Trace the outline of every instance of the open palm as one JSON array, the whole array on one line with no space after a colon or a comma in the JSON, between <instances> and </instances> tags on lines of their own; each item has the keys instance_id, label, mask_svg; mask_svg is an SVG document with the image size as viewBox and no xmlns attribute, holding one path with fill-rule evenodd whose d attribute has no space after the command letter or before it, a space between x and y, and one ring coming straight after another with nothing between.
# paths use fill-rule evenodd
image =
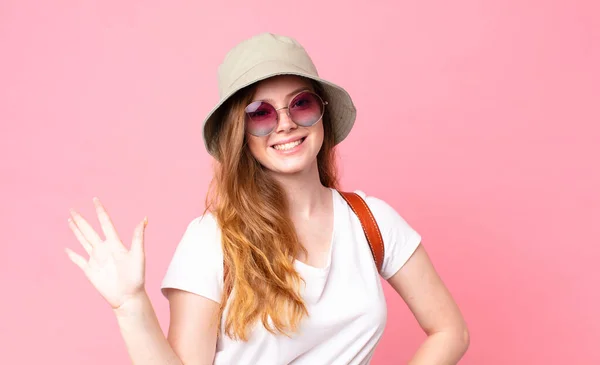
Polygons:
<instances>
[{"instance_id":1,"label":"open palm","mask_svg":"<svg viewBox=\"0 0 600 365\"><path fill-rule=\"evenodd\" d=\"M103 239L82 216L71 209L71 216L68 221L71 229L89 256L89 260L67 248L66 251L71 261L81 268L88 279L113 308L118 308L129 298L134 296L144 290L145 266L144 241L144 233L147 222L145 218L135 229L131 246L128 250L123 244L105 208L98 199L94 197L94 203L97 215L105 238Z\"/></svg>"}]
</instances>

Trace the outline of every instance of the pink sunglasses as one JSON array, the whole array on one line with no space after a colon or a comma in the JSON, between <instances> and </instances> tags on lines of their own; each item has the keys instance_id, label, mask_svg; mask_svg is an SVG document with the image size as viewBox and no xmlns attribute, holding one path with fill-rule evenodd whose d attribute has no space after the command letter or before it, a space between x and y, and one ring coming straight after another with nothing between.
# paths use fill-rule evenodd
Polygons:
<instances>
[{"instance_id":1,"label":"pink sunglasses","mask_svg":"<svg viewBox=\"0 0 600 365\"><path fill-rule=\"evenodd\" d=\"M265 101L254 101L245 108L246 118L246 130L251 134L255 136L266 136L273 132L276 128L279 121L279 110L287 109L287 114L294 123L300 126L309 127L317 123L323 116L325 107L328 103L315 93L310 91L302 91L293 97L288 106L277 109L271 104Z\"/></svg>"}]
</instances>

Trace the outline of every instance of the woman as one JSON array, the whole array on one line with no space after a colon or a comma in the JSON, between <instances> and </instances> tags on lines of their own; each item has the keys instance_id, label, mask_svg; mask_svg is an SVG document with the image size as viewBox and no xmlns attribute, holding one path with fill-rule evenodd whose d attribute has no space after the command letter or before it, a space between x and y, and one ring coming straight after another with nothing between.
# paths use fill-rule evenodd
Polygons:
<instances>
[{"instance_id":1,"label":"woman","mask_svg":"<svg viewBox=\"0 0 600 365\"><path fill-rule=\"evenodd\" d=\"M191 221L178 245L162 284L162 291L170 303L170 326L165 339L144 287L144 234L146 219L137 226L131 248L125 249L100 201L94 200L105 238L101 238L80 215L72 211L69 226L90 256L89 261L68 249L69 255L113 308L132 361L137 364L368 364L386 325L386 304L379 277L385 278L409 306L428 337L411 360L411 364L457 364L469 344L467 328L457 306L433 268L418 235L393 208L381 200L357 191L367 204L381 232L385 253L381 263L375 262L358 219L338 190L333 148L347 136L357 115L350 97L344 89L319 77L312 61L301 45L291 38L265 33L243 41L231 50L219 68L220 101L204 122L203 137L208 152L218 160L205 214Z\"/></svg>"}]
</instances>

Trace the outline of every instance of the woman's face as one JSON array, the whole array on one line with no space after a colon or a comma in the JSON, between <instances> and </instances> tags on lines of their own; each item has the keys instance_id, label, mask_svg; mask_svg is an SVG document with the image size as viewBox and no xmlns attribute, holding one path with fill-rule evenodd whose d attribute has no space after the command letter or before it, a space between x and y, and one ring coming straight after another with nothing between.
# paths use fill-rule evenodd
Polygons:
<instances>
[{"instance_id":1,"label":"woman's face","mask_svg":"<svg viewBox=\"0 0 600 365\"><path fill-rule=\"evenodd\" d=\"M287 113L287 109L282 109L277 111L279 117L277 125L270 135L259 137L246 133L249 149L253 156L266 168L277 173L291 174L301 172L310 168L316 163L316 158L321 148L324 137L324 132L322 119L310 127L299 126L292 121ZM260 100L269 102L277 109L287 107L292 99L301 91L315 91L307 79L295 76L276 76L262 81L258 84L252 101Z\"/></svg>"}]
</instances>

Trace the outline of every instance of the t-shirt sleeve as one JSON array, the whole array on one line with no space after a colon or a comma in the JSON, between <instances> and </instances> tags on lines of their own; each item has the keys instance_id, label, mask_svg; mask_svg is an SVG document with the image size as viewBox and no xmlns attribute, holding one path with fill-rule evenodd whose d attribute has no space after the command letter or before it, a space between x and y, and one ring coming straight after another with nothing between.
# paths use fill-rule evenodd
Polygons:
<instances>
[{"instance_id":1,"label":"t-shirt sleeve","mask_svg":"<svg viewBox=\"0 0 600 365\"><path fill-rule=\"evenodd\" d=\"M365 193L357 192L365 199L375 218L381 232L384 243L384 258L381 272L381 276L387 280L400 270L409 259L422 241L419 233L409 225L405 219L391 206L381 199L371 196L365 196Z\"/></svg>"},{"instance_id":2,"label":"t-shirt sleeve","mask_svg":"<svg viewBox=\"0 0 600 365\"><path fill-rule=\"evenodd\" d=\"M191 220L176 248L161 285L161 291L164 296L167 288L179 289L200 295L219 303L223 288L223 254L220 241L220 235L217 223L212 215L208 214Z\"/></svg>"}]
</instances>

